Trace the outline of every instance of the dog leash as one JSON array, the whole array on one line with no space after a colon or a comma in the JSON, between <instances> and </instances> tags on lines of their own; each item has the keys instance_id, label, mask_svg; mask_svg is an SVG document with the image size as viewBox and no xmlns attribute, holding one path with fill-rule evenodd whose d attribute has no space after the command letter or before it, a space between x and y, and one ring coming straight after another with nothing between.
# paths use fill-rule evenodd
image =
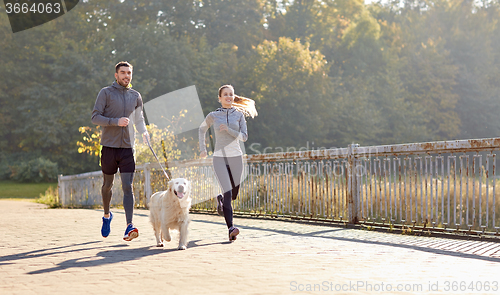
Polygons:
<instances>
[{"instance_id":1,"label":"dog leash","mask_svg":"<svg viewBox=\"0 0 500 295\"><path fill-rule=\"evenodd\" d=\"M170 178L165 170L162 165L157 156L150 143L149 138L150 137L146 136L146 140L149 147L153 154L160 166L168 181L169 179L170 181Z\"/></svg>"}]
</instances>

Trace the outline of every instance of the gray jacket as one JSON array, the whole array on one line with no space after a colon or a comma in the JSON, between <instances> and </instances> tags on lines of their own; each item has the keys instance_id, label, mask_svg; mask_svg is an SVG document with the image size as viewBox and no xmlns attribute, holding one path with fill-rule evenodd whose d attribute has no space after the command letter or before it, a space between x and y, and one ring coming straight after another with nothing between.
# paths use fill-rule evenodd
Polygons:
<instances>
[{"instance_id":1,"label":"gray jacket","mask_svg":"<svg viewBox=\"0 0 500 295\"><path fill-rule=\"evenodd\" d=\"M200 150L201 152L206 151L205 142L205 136L206 132L210 126L214 125L215 139L216 139L215 146L214 156L224 157L233 157L242 155L242 151L240 145L240 141L245 142L248 138L246 121L244 115L233 107L229 109L220 108L208 114L204 121L199 128L199 138ZM228 131L220 131L219 126L223 124L228 125Z\"/></svg>"},{"instance_id":2,"label":"gray jacket","mask_svg":"<svg viewBox=\"0 0 500 295\"><path fill-rule=\"evenodd\" d=\"M101 145L109 147L122 148L134 148L135 131L133 126L134 124L141 135L147 131L144 120L143 111L142 112L143 102L140 93L130 88L122 86L115 81L112 85L101 89L97 97L92 114L92 123L98 125L102 126ZM118 120L122 117L128 117L130 121L127 127L118 126Z\"/></svg>"}]
</instances>

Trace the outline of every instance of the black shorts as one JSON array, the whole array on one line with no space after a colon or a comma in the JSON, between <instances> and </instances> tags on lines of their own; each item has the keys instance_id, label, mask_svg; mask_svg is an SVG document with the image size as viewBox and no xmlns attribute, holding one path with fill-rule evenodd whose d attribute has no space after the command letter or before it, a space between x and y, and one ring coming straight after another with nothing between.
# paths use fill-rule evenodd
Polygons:
<instances>
[{"instance_id":1,"label":"black shorts","mask_svg":"<svg viewBox=\"0 0 500 295\"><path fill-rule=\"evenodd\" d=\"M101 166L103 174L111 175L115 174L119 168L121 173L131 173L135 172L135 164L133 152L132 148L115 148L103 146L101 152Z\"/></svg>"}]
</instances>

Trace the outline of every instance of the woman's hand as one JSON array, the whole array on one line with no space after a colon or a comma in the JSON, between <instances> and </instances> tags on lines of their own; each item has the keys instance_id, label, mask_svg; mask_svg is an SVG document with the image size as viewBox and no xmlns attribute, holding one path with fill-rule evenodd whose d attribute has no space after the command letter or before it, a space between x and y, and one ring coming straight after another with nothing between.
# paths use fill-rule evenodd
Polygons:
<instances>
[{"instance_id":1,"label":"woman's hand","mask_svg":"<svg viewBox=\"0 0 500 295\"><path fill-rule=\"evenodd\" d=\"M224 124L221 124L220 127L220 131L228 131L228 126Z\"/></svg>"},{"instance_id":2,"label":"woman's hand","mask_svg":"<svg viewBox=\"0 0 500 295\"><path fill-rule=\"evenodd\" d=\"M205 158L207 157L207 152L205 151L201 152L200 153L200 158L204 159Z\"/></svg>"}]
</instances>

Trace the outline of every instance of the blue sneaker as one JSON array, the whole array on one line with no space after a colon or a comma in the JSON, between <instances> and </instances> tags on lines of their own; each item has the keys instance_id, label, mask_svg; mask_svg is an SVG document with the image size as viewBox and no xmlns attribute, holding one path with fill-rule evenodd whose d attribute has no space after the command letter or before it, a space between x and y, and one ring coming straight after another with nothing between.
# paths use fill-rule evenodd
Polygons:
<instances>
[{"instance_id":1,"label":"blue sneaker","mask_svg":"<svg viewBox=\"0 0 500 295\"><path fill-rule=\"evenodd\" d=\"M133 239L138 237L139 235L138 229L134 227L134 225L133 224L129 224L126 229L123 240L130 241Z\"/></svg>"},{"instance_id":2,"label":"blue sneaker","mask_svg":"<svg viewBox=\"0 0 500 295\"><path fill-rule=\"evenodd\" d=\"M108 218L102 217L103 222L101 230L101 233L104 238L108 237L110 233L110 224L112 220L113 216L113 215L110 211L110 217Z\"/></svg>"}]
</instances>

